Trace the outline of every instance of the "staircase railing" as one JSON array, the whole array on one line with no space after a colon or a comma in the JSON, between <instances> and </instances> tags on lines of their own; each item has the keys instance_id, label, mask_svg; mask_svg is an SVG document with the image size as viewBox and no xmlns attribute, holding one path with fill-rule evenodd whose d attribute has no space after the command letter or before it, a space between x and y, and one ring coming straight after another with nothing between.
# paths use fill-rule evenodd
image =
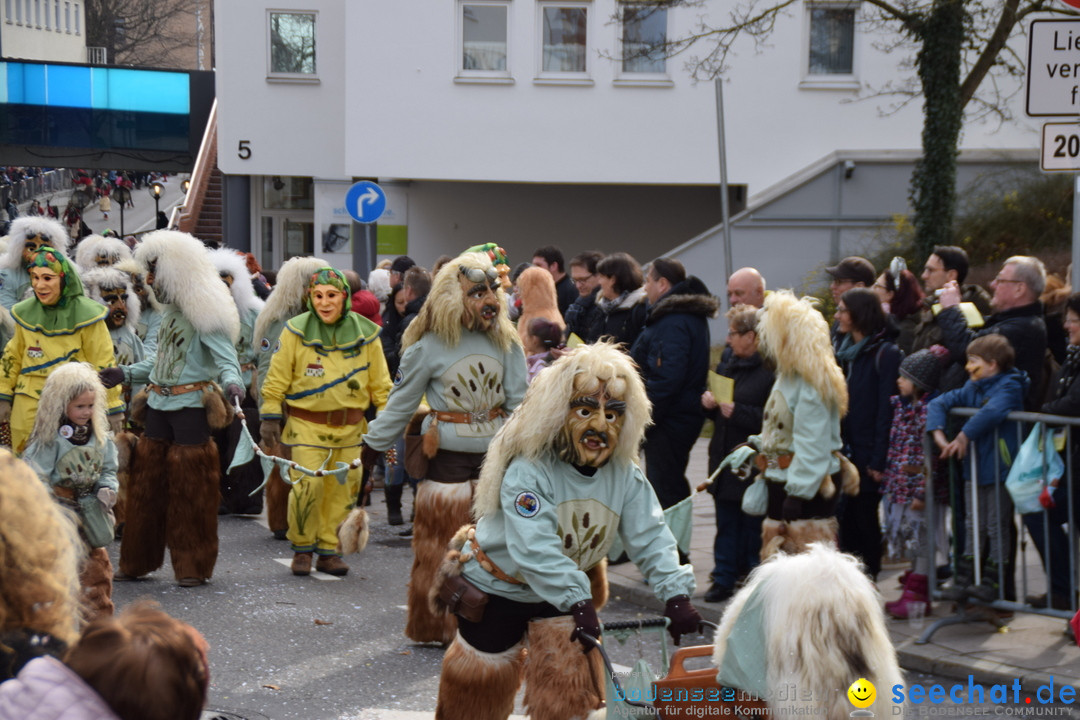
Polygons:
<instances>
[{"instance_id":1,"label":"staircase railing","mask_svg":"<svg viewBox=\"0 0 1080 720\"><path fill-rule=\"evenodd\" d=\"M203 205L213 170L216 164L217 128L216 120L217 104L216 98L212 105L205 131L190 179L190 185L183 203L173 209L168 226L188 233L193 233Z\"/></svg>"}]
</instances>

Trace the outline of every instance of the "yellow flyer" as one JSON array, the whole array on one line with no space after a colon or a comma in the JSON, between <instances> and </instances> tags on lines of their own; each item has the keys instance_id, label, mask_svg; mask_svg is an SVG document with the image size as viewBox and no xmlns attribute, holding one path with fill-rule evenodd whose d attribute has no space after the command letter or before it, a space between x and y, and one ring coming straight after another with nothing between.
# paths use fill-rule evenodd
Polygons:
<instances>
[{"instance_id":1,"label":"yellow flyer","mask_svg":"<svg viewBox=\"0 0 1080 720\"><path fill-rule=\"evenodd\" d=\"M733 379L720 375L715 372L710 370L707 377L708 388L712 393L717 404L733 402L733 395L734 383Z\"/></svg>"}]
</instances>

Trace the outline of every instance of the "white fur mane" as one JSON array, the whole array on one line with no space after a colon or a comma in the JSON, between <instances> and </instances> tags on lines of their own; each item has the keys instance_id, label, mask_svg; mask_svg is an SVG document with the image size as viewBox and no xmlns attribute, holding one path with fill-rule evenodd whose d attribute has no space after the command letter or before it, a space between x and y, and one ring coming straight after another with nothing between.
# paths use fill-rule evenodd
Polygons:
<instances>
[{"instance_id":1,"label":"white fur mane","mask_svg":"<svg viewBox=\"0 0 1080 720\"><path fill-rule=\"evenodd\" d=\"M66 256L69 252L71 240L63 225L56 220L42 216L23 216L12 221L9 230L8 238L9 242L2 260L2 267L10 269L16 269L23 266L22 255L27 237L40 237L48 239L50 245L55 250Z\"/></svg>"}]
</instances>

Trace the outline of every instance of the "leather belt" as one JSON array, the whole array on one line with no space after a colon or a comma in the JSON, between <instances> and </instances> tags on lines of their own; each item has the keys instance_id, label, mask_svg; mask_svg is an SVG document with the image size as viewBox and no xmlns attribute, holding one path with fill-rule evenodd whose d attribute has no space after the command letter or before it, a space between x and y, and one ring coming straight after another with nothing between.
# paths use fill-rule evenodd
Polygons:
<instances>
[{"instance_id":1,"label":"leather belt","mask_svg":"<svg viewBox=\"0 0 1080 720\"><path fill-rule=\"evenodd\" d=\"M358 424L365 416L365 411L357 408L343 408L331 411L311 411L289 405L288 415L306 421L333 427L341 427Z\"/></svg>"},{"instance_id":2,"label":"leather belt","mask_svg":"<svg viewBox=\"0 0 1080 720\"><path fill-rule=\"evenodd\" d=\"M163 386L148 382L147 387L158 394L166 397L171 396L180 395L204 389L213 385L211 381L203 381L199 382L170 386Z\"/></svg>"},{"instance_id":3,"label":"leather belt","mask_svg":"<svg viewBox=\"0 0 1080 720\"><path fill-rule=\"evenodd\" d=\"M754 463L757 468L763 472L767 469L787 469L790 465L793 459L793 454L789 453L773 455L767 455L764 453L758 453L755 458Z\"/></svg>"},{"instance_id":4,"label":"leather belt","mask_svg":"<svg viewBox=\"0 0 1080 720\"><path fill-rule=\"evenodd\" d=\"M80 497L90 494L90 490L84 491L80 491L70 487L52 486L51 489L53 493L56 497L72 501L77 501L79 497Z\"/></svg>"},{"instance_id":5,"label":"leather belt","mask_svg":"<svg viewBox=\"0 0 1080 720\"><path fill-rule=\"evenodd\" d=\"M475 527L469 529L468 534L469 542L475 557L482 568L498 579L511 584L518 585L522 585L522 582L508 575L499 568L481 548L475 538Z\"/></svg>"},{"instance_id":6,"label":"leather belt","mask_svg":"<svg viewBox=\"0 0 1080 720\"><path fill-rule=\"evenodd\" d=\"M438 421L462 424L478 424L491 421L506 414L502 407L498 407L487 410L468 412L440 411L432 410L431 412Z\"/></svg>"}]
</instances>

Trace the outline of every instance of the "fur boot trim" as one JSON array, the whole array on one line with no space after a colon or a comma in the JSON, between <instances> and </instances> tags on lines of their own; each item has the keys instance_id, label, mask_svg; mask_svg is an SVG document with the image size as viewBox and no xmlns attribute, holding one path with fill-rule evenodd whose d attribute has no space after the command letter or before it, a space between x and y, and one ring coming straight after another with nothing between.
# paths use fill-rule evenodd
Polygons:
<instances>
[{"instance_id":1,"label":"fur boot trim","mask_svg":"<svg viewBox=\"0 0 1080 720\"><path fill-rule=\"evenodd\" d=\"M585 719L590 712L603 707L606 677L599 652L583 653L580 645L569 640L575 624L570 615L531 621L528 626L528 655L525 670L526 687L523 702L531 720L558 720Z\"/></svg>"},{"instance_id":2,"label":"fur boot trim","mask_svg":"<svg viewBox=\"0 0 1080 720\"><path fill-rule=\"evenodd\" d=\"M440 677L438 699L435 720L504 720L513 712L515 696L520 685L525 657L524 644L520 642L502 653L485 653L473 648L458 633L444 656Z\"/></svg>"},{"instance_id":3,"label":"fur boot trim","mask_svg":"<svg viewBox=\"0 0 1080 720\"><path fill-rule=\"evenodd\" d=\"M471 501L472 483L442 483L428 480L419 485L414 503L415 513L412 544L414 559L408 590L408 618L405 634L416 642L437 642L448 644L453 638L456 631L456 617L447 613L433 614L429 608L428 594L435 581L435 576L445 556L448 542L461 527L470 521L469 510Z\"/></svg>"},{"instance_id":4,"label":"fur boot trim","mask_svg":"<svg viewBox=\"0 0 1080 720\"><path fill-rule=\"evenodd\" d=\"M212 383L202 391L202 399L203 405L206 410L207 421L211 430L219 431L224 430L230 426L235 416L235 410L225 399L222 389L216 383Z\"/></svg>"},{"instance_id":5,"label":"fur boot trim","mask_svg":"<svg viewBox=\"0 0 1080 720\"><path fill-rule=\"evenodd\" d=\"M364 509L356 506L349 514L343 522L337 527L337 534L339 542L337 549L342 555L349 555L362 552L368 544L370 524L368 515Z\"/></svg>"},{"instance_id":6,"label":"fur boot trim","mask_svg":"<svg viewBox=\"0 0 1080 720\"><path fill-rule=\"evenodd\" d=\"M845 456L838 451L833 453L839 458L841 465L840 471L841 475L841 489L844 494L853 497L859 495L860 485L860 478L858 470L852 462Z\"/></svg>"},{"instance_id":7,"label":"fur boot trim","mask_svg":"<svg viewBox=\"0 0 1080 720\"><path fill-rule=\"evenodd\" d=\"M117 479L119 485L117 502L114 508L114 514L118 525L125 522L128 489L130 481L131 464L138 438L132 432L124 431L114 436L114 441L117 449L118 459Z\"/></svg>"},{"instance_id":8,"label":"fur boot trim","mask_svg":"<svg viewBox=\"0 0 1080 720\"><path fill-rule=\"evenodd\" d=\"M461 527L448 543L446 555L436 571L433 582L429 589L428 598L429 609L433 615L448 613L448 609L440 596L440 591L447 578L462 575L464 563L472 558L472 554L463 551L470 531L476 525L468 524Z\"/></svg>"},{"instance_id":9,"label":"fur boot trim","mask_svg":"<svg viewBox=\"0 0 1080 720\"><path fill-rule=\"evenodd\" d=\"M607 558L602 558L600 562L592 568L586 571L586 573L590 580L592 600L595 609L598 613L605 606L609 598L609 591L607 571Z\"/></svg>"},{"instance_id":10,"label":"fur boot trim","mask_svg":"<svg viewBox=\"0 0 1080 720\"><path fill-rule=\"evenodd\" d=\"M114 604L112 598L112 581L113 569L107 548L95 548L90 550L89 556L85 559L79 574L79 580L82 591L82 599L87 622L91 622L97 618L111 616L114 612Z\"/></svg>"},{"instance_id":11,"label":"fur boot trim","mask_svg":"<svg viewBox=\"0 0 1080 720\"><path fill-rule=\"evenodd\" d=\"M125 526L120 550L119 570L130 577L140 577L160 567L164 560L166 511L168 506L167 487L162 470L165 466L168 443L160 439L143 437L136 443L130 467L129 481L126 495Z\"/></svg>"},{"instance_id":12,"label":"fur boot trim","mask_svg":"<svg viewBox=\"0 0 1080 720\"><path fill-rule=\"evenodd\" d=\"M805 552L811 543L820 542L835 546L838 532L838 522L836 518L822 518L799 520L786 522L765 518L762 525L762 547L760 557L763 562L778 552L793 554Z\"/></svg>"},{"instance_id":13,"label":"fur boot trim","mask_svg":"<svg viewBox=\"0 0 1080 720\"><path fill-rule=\"evenodd\" d=\"M218 526L217 513L220 502L219 457L217 446L211 439L200 445L173 445L169 447L165 463L168 503L166 523L166 536L176 579L192 578L209 579L212 575L218 552Z\"/></svg>"},{"instance_id":14,"label":"fur boot trim","mask_svg":"<svg viewBox=\"0 0 1080 720\"><path fill-rule=\"evenodd\" d=\"M131 401L129 409L129 419L139 426L145 426L148 404L149 390L144 387L135 394Z\"/></svg>"},{"instance_id":15,"label":"fur boot trim","mask_svg":"<svg viewBox=\"0 0 1080 720\"><path fill-rule=\"evenodd\" d=\"M288 527L287 514L288 499L291 486L283 480L279 467L276 463L270 471L265 490L265 499L267 522L269 529L274 533L287 531ZM278 445L274 454L285 459L291 459L291 448L283 445Z\"/></svg>"},{"instance_id":16,"label":"fur boot trim","mask_svg":"<svg viewBox=\"0 0 1080 720\"><path fill-rule=\"evenodd\" d=\"M847 718L852 708L844 691L853 678L866 678L880 690L871 711L878 717L891 715L889 694L881 690L903 682L878 595L857 559L825 543L814 543L803 553L795 555L778 554L754 570L745 586L731 599L714 638L713 665L722 669L728 651L737 657L752 645L764 644L766 687L798 687L799 693L778 693L768 700L770 715L812 716L830 718ZM753 607L755 612L742 613L745 607ZM735 679L719 677L721 684Z\"/></svg>"}]
</instances>

